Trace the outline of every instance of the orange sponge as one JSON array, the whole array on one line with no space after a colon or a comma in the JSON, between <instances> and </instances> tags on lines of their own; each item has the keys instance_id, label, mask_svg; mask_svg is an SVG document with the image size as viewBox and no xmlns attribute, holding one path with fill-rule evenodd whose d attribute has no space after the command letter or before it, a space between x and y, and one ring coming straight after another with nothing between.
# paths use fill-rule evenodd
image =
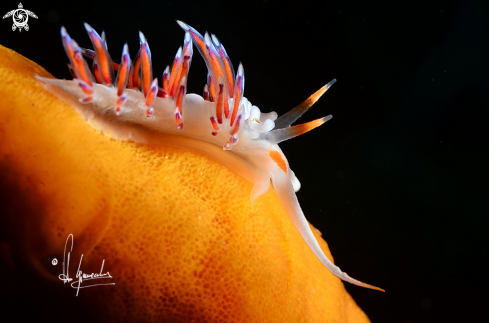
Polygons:
<instances>
[{"instance_id":1,"label":"orange sponge","mask_svg":"<svg viewBox=\"0 0 489 323\"><path fill-rule=\"evenodd\" d=\"M151 146L113 140L96 131L69 106L44 90L33 75L50 76L41 67L10 50L0 46L0 184L6 203L1 206L0 225L4 229L0 238L8 245L15 260L27 264L48 289L61 294L66 302L78 305L101 321L156 322L369 322L367 318L345 290L342 282L325 268L311 251L289 219L273 190L258 198L254 206L249 203L252 184L209 157L164 144ZM95 286L78 290L60 280L65 243L69 234L74 236L69 272L74 281L78 266L85 273L109 272L113 278L83 281L82 286L105 283L116 283L108 286ZM329 249L317 230L313 229L323 251L332 260Z\"/></svg>"}]
</instances>

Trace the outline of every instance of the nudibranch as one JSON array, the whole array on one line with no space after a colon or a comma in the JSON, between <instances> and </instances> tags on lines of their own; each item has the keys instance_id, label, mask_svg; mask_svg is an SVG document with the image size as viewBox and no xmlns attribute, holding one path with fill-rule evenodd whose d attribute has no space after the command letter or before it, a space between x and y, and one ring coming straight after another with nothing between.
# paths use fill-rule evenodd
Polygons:
<instances>
[{"instance_id":1,"label":"nudibranch","mask_svg":"<svg viewBox=\"0 0 489 323\"><path fill-rule=\"evenodd\" d=\"M302 211L295 193L300 189L300 184L278 144L315 128L332 119L331 115L303 124L290 126L303 114L337 81L332 80L298 106L278 118L275 112L263 113L244 96L245 75L243 65L239 64L236 74L224 47L215 35L206 32L204 36L184 22L176 21L185 32L183 47L179 47L172 65L165 68L160 82L153 77L151 51L143 33L139 31L140 47L135 59L131 60L127 43L124 45L120 63L115 63L108 52L105 34L100 35L89 25L85 23L85 27L95 50L82 49L68 34L65 28L61 28L62 41L67 55L70 61L69 68L75 79L71 81L39 77L45 88L73 107L92 126L112 138L123 141L130 140L138 143L151 144L163 140L167 144L207 154L254 184L251 194L251 203L269 190L271 182L290 219L314 254L331 273L343 280L362 287L384 291L380 288L354 279L343 272L326 257L313 234ZM208 74L203 97L195 94L187 94L187 83L193 52L194 43L207 64ZM223 149L210 149L201 142L207 142ZM93 62L91 71L83 56L91 58Z\"/></svg>"}]
</instances>

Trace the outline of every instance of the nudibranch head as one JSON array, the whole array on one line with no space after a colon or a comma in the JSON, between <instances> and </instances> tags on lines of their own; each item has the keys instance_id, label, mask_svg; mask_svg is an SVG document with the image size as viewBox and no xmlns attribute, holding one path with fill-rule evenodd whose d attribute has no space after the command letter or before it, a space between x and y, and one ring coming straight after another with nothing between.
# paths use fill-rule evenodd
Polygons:
<instances>
[{"instance_id":1,"label":"nudibranch head","mask_svg":"<svg viewBox=\"0 0 489 323\"><path fill-rule=\"evenodd\" d=\"M140 49L132 61L126 43L123 48L120 64L113 62L108 52L105 34L100 35L86 23L85 27L95 50L83 49L69 36L65 28L61 28L62 42L70 61L69 67L74 81L58 80L39 77L45 87L70 105L93 126L112 138L149 144L163 141L171 145L207 154L255 184L251 193L251 202L268 191L271 181L281 201L291 220L318 259L336 276L351 283L368 288L381 289L361 282L346 275L324 255L306 220L295 195L300 185L278 144L283 141L302 134L319 126L331 119L331 115L303 124L290 126L306 111L337 81L333 79L300 105L280 117L275 112L263 113L244 96L245 75L243 65L240 63L236 73L223 46L216 36L207 33L203 36L187 24L177 21L185 32L184 43L178 50L173 63L164 70L161 81L153 77L151 53L148 43L143 33L139 31ZM193 52L194 44L204 59L208 69L207 83L204 87L203 97L195 94L187 94L187 83ZM83 56L93 60L91 70ZM211 148L201 142L212 143Z\"/></svg>"}]
</instances>

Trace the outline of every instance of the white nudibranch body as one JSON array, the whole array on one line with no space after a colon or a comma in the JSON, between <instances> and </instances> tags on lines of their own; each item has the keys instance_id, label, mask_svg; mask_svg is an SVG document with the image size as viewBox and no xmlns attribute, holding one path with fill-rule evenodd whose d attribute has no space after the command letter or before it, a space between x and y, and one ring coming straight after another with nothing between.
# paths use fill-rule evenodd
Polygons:
<instances>
[{"instance_id":1,"label":"white nudibranch body","mask_svg":"<svg viewBox=\"0 0 489 323\"><path fill-rule=\"evenodd\" d=\"M204 153L219 161L254 184L251 194L251 202L269 190L270 180L291 220L318 259L336 276L353 284L379 290L383 289L353 279L343 272L324 255L309 226L299 205L295 192L299 190L300 185L277 143L307 132L329 120L331 116L294 126L290 126L318 100L335 81L331 81L298 106L280 117L275 112L263 113L244 96L244 69L240 63L236 74L223 46L215 36L207 33L203 36L185 23L177 21L185 32L184 45L178 51L172 66L165 69L161 84L152 74L150 48L144 36L140 31L140 50L132 62L127 44L124 46L120 64L114 63L107 50L105 34L100 37L87 23L85 26L95 50L81 49L62 26L61 32L63 44L70 61L69 67L75 80L70 81L38 77L44 87L70 105L95 128L116 140L130 140L141 143L164 143ZM186 93L188 76L193 50L192 42L197 48L208 66L208 81L204 88L204 96ZM93 60L91 71L83 55Z\"/></svg>"}]
</instances>

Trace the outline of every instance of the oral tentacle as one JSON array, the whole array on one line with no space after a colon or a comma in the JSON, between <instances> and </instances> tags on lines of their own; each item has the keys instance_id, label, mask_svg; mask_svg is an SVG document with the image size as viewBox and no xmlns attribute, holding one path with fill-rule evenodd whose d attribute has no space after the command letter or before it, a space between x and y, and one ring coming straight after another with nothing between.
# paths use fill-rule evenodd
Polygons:
<instances>
[{"instance_id":1,"label":"oral tentacle","mask_svg":"<svg viewBox=\"0 0 489 323\"><path fill-rule=\"evenodd\" d=\"M305 133L315 128L320 126L326 122L332 119L332 115L328 115L328 116L318 119L302 124L290 127L279 129L273 130L266 133L262 138L269 141L272 143L277 144L284 141L300 135Z\"/></svg>"},{"instance_id":2,"label":"oral tentacle","mask_svg":"<svg viewBox=\"0 0 489 323\"><path fill-rule=\"evenodd\" d=\"M287 128L304 114L313 104L317 102L322 95L337 81L334 79L328 83L309 97L309 98L291 110L276 119L275 123L276 129Z\"/></svg>"}]
</instances>

